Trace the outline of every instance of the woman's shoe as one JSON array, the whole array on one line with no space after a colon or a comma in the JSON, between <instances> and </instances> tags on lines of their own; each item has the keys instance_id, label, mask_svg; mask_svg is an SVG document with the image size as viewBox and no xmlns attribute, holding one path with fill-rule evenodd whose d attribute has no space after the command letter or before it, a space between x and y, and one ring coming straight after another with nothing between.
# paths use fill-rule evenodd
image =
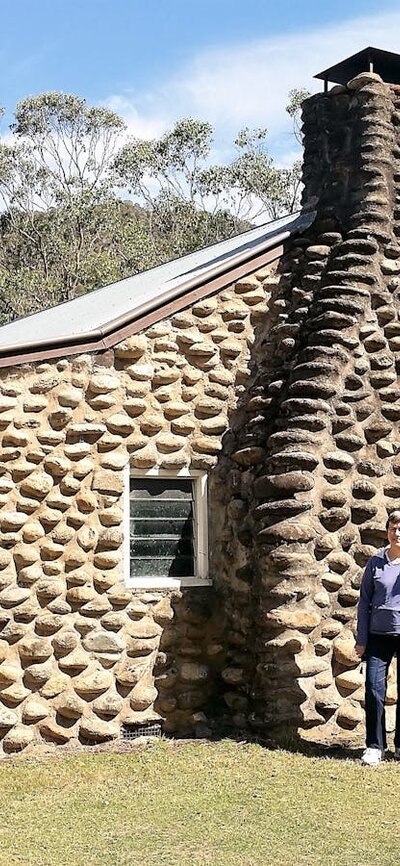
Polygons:
<instances>
[{"instance_id":1,"label":"woman's shoe","mask_svg":"<svg viewBox=\"0 0 400 866\"><path fill-rule=\"evenodd\" d=\"M367 747L364 752L361 758L362 763L367 766L375 766L381 763L383 755L382 750L378 748ZM400 760L400 749L396 751L399 751L399 758Z\"/></svg>"}]
</instances>

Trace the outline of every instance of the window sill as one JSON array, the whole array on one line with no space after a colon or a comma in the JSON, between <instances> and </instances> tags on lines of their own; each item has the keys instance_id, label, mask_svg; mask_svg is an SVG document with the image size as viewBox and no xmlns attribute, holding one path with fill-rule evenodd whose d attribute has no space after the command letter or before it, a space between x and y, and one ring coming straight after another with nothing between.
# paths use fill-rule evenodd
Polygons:
<instances>
[{"instance_id":1,"label":"window sill","mask_svg":"<svg viewBox=\"0 0 400 866\"><path fill-rule=\"evenodd\" d=\"M147 578L128 578L126 582L128 587L131 589L151 589L155 590L162 589L176 589L196 587L209 587L213 586L213 581L208 578L197 578L199 577L177 579L179 578L165 578L149 577Z\"/></svg>"}]
</instances>

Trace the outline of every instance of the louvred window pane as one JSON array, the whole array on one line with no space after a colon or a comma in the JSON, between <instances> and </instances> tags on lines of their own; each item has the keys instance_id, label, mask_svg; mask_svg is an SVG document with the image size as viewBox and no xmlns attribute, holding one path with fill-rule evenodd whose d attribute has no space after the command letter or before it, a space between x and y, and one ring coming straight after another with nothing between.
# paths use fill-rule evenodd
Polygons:
<instances>
[{"instance_id":1,"label":"louvred window pane","mask_svg":"<svg viewBox=\"0 0 400 866\"><path fill-rule=\"evenodd\" d=\"M130 488L130 547L131 577L189 577L195 574L194 537L194 487L192 479L166 479L157 477L140 479L132 478Z\"/></svg>"}]
</instances>

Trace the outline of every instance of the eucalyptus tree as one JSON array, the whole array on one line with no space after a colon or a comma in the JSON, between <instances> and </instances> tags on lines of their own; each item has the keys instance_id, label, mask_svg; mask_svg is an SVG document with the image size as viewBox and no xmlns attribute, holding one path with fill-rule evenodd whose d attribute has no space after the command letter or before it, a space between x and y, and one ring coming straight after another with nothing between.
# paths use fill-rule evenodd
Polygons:
<instances>
[{"instance_id":1,"label":"eucalyptus tree","mask_svg":"<svg viewBox=\"0 0 400 866\"><path fill-rule=\"evenodd\" d=\"M226 165L212 164L213 129L209 123L188 118L177 122L172 129L157 139L149 140L131 138L119 151L115 160L115 170L120 186L147 208L149 215L149 231L154 235L167 235L172 246L178 251L193 249L200 239L204 242L215 241L239 231L256 219L273 219L284 213L293 212L298 205L300 182L300 163L296 163L289 169L276 167L268 150L266 129L242 129L234 142L235 157Z\"/></svg>"},{"instance_id":2,"label":"eucalyptus tree","mask_svg":"<svg viewBox=\"0 0 400 866\"><path fill-rule=\"evenodd\" d=\"M17 106L9 134L0 140L0 322L46 307L230 236L249 227L254 220L266 220L294 210L298 205L300 182L300 163L295 163L289 168L277 168L269 152L266 129L242 129L232 147L233 157L227 165L213 162L213 129L209 123L189 118L180 120L159 139L127 138L123 119L107 108L89 106L83 97L50 92L22 100ZM302 91L293 91L287 109L297 124Z\"/></svg>"},{"instance_id":3,"label":"eucalyptus tree","mask_svg":"<svg viewBox=\"0 0 400 866\"><path fill-rule=\"evenodd\" d=\"M99 278L104 266L104 251L98 241L106 235L112 236L118 209L113 191L112 165L124 123L115 113L105 108L88 106L85 100L76 96L54 93L46 93L25 99L17 105L11 132L0 144L0 199L2 203L0 262L0 285L2 294L16 315L46 303L66 300L93 283L97 270Z\"/></svg>"},{"instance_id":4,"label":"eucalyptus tree","mask_svg":"<svg viewBox=\"0 0 400 866\"><path fill-rule=\"evenodd\" d=\"M293 133L298 143L302 146L303 140L301 122L301 112L303 103L311 94L309 91L303 88L294 88L289 91L288 95L289 101L286 107L286 111L292 119L293 125Z\"/></svg>"}]
</instances>

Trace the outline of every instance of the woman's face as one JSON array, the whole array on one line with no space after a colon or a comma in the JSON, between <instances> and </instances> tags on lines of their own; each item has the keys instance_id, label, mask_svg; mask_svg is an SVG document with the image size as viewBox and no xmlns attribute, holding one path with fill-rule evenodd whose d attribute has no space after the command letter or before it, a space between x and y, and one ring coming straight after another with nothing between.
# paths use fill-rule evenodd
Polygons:
<instances>
[{"instance_id":1,"label":"woman's face","mask_svg":"<svg viewBox=\"0 0 400 866\"><path fill-rule=\"evenodd\" d=\"M400 522L394 522L389 524L388 531L388 540L391 545L396 545L400 546Z\"/></svg>"}]
</instances>

